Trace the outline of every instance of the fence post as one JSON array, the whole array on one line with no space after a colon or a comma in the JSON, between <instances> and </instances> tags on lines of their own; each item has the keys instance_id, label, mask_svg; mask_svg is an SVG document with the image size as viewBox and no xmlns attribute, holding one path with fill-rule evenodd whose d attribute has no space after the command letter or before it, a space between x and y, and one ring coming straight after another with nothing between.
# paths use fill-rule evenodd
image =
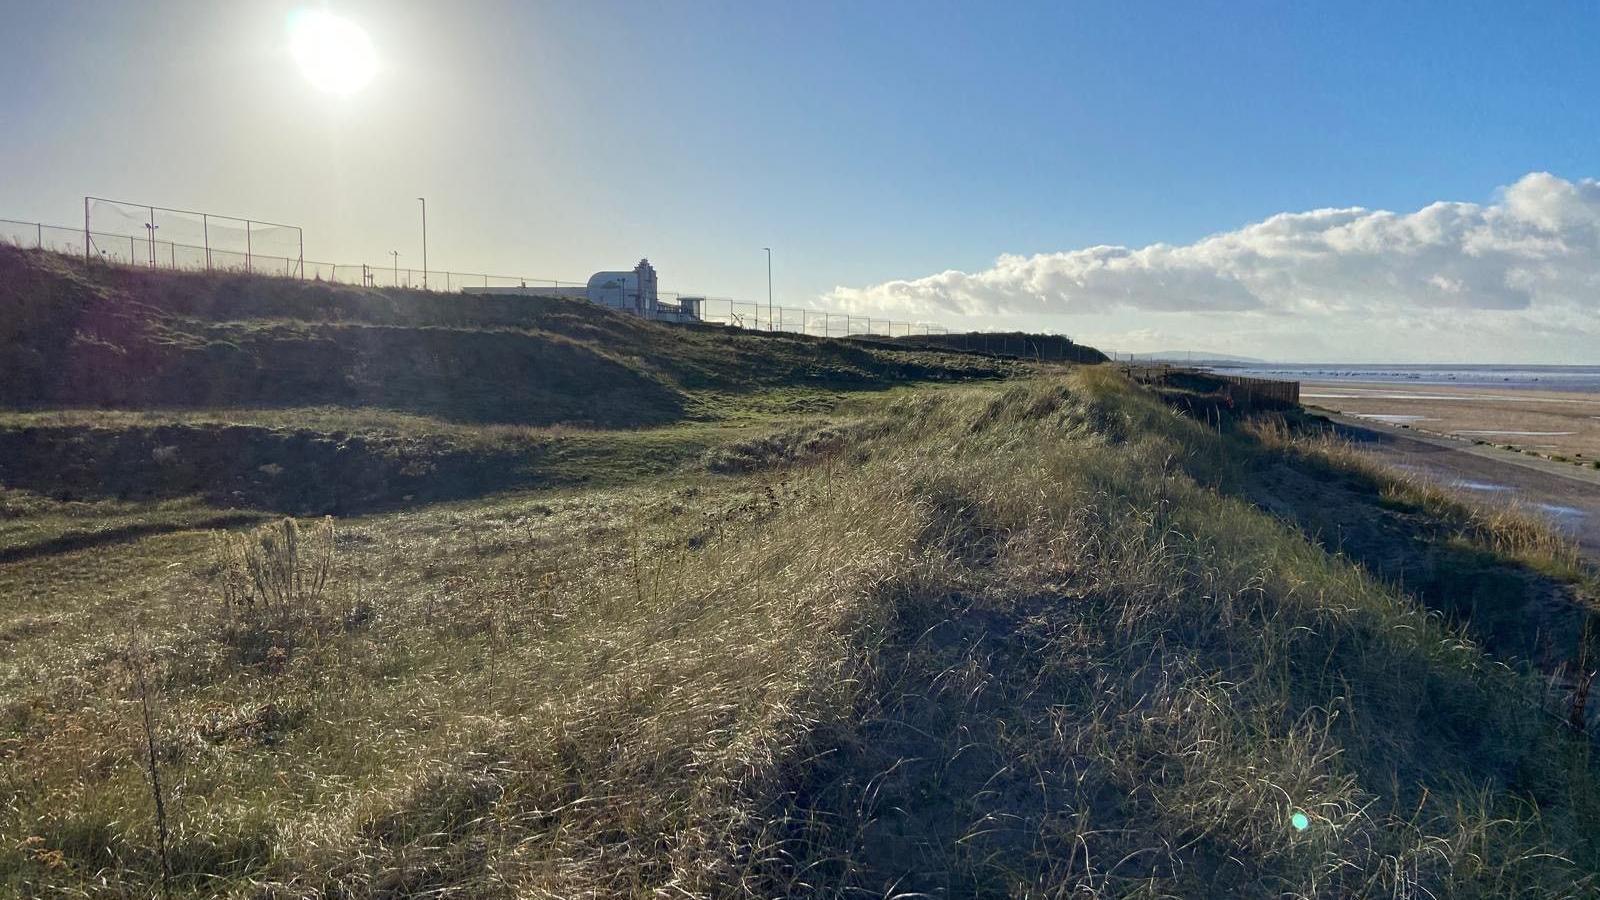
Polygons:
<instances>
[{"instance_id":1,"label":"fence post","mask_svg":"<svg viewBox=\"0 0 1600 900\"><path fill-rule=\"evenodd\" d=\"M253 251L250 226L252 221L246 219L247 249L247 273L253 273L253 262L252 255Z\"/></svg>"},{"instance_id":2,"label":"fence post","mask_svg":"<svg viewBox=\"0 0 1600 900\"><path fill-rule=\"evenodd\" d=\"M84 253L86 262L90 259L91 250L90 245L90 224L89 199L86 195L84 202L84 234L85 242Z\"/></svg>"},{"instance_id":3,"label":"fence post","mask_svg":"<svg viewBox=\"0 0 1600 900\"><path fill-rule=\"evenodd\" d=\"M208 215L202 212L203 237L203 241L205 252L206 268L209 273L212 268L211 252L209 246L209 232Z\"/></svg>"},{"instance_id":4,"label":"fence post","mask_svg":"<svg viewBox=\"0 0 1600 900\"><path fill-rule=\"evenodd\" d=\"M36 248L43 249L42 236L42 223L36 223Z\"/></svg>"}]
</instances>

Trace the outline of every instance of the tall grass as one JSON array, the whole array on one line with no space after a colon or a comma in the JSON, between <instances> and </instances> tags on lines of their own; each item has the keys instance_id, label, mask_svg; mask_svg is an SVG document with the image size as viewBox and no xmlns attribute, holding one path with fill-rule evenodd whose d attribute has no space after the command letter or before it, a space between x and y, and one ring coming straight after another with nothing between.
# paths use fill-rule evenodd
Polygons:
<instances>
[{"instance_id":1,"label":"tall grass","mask_svg":"<svg viewBox=\"0 0 1600 900\"><path fill-rule=\"evenodd\" d=\"M304 537L295 519L285 518L244 533L222 533L217 535L216 582L224 611L230 614L260 613L284 619L302 616L320 606L327 586L334 553L334 529L332 517L325 517Z\"/></svg>"},{"instance_id":2,"label":"tall grass","mask_svg":"<svg viewBox=\"0 0 1600 900\"><path fill-rule=\"evenodd\" d=\"M878 427L722 476L448 507L342 524L322 580L303 530L234 537L223 568L186 557L194 573L149 590L151 678L167 712L153 744L170 784L172 885L175 895L462 897L881 895L1096 897L1246 896L1581 897L1596 889L1599 798L1587 746L1540 708L1540 688L1394 589L1216 485L1238 473L1225 435L1177 415L1106 371L896 397ZM16 891L138 896L159 883L141 769L111 738L132 721L84 665L45 661L31 684L12 678L4 772L17 798L0 811L0 883ZM195 610L260 605L347 603L358 586L376 607L362 627L300 631L293 665L268 668L238 654ZM61 660L93 660L97 631L59 643ZM41 848L62 852L63 869L39 863ZM64 598L85 575L62 566Z\"/></svg>"},{"instance_id":3,"label":"tall grass","mask_svg":"<svg viewBox=\"0 0 1600 900\"><path fill-rule=\"evenodd\" d=\"M970 548L978 536L1000 544L973 582L904 610L901 634L882 649L873 702L833 752L844 762L805 777L794 817L821 852L796 868L813 893L1008 893L1047 896L1582 896L1593 889L1596 796L1585 743L1567 736L1540 707L1538 682L1513 674L1427 612L1245 503L1216 493L1185 474L1182 458L1204 472L1227 461L1222 437L1093 372L1069 386L1036 386L939 405L913 420L909 445L925 494L960 497L951 525L967 537L933 546Z\"/></svg>"},{"instance_id":4,"label":"tall grass","mask_svg":"<svg viewBox=\"0 0 1600 900\"><path fill-rule=\"evenodd\" d=\"M1397 469L1382 462L1330 429L1310 432L1293 430L1281 416L1263 416L1242 424L1246 433L1268 449L1295 454L1340 471L1358 474L1377 484L1386 500L1417 507L1434 520L1455 526L1463 537L1499 555L1529 563L1550 572L1572 578L1594 577L1593 567L1586 564L1577 544L1528 507L1515 501L1486 504L1468 502L1458 493L1421 473Z\"/></svg>"}]
</instances>

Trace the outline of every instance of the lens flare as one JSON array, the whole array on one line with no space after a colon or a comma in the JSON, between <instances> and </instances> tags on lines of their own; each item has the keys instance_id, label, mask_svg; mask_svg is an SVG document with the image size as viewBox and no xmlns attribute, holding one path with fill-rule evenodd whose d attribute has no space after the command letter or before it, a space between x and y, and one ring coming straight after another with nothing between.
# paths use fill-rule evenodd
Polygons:
<instances>
[{"instance_id":1,"label":"lens flare","mask_svg":"<svg viewBox=\"0 0 1600 900\"><path fill-rule=\"evenodd\" d=\"M308 81L319 90L346 97L366 86L377 72L377 57L366 31L354 23L323 10L302 10L291 15L288 26L290 53Z\"/></svg>"},{"instance_id":2,"label":"lens flare","mask_svg":"<svg viewBox=\"0 0 1600 900\"><path fill-rule=\"evenodd\" d=\"M1308 829L1310 824L1308 816L1302 812L1297 811L1292 814L1290 819L1292 827L1298 832L1302 832Z\"/></svg>"}]
</instances>

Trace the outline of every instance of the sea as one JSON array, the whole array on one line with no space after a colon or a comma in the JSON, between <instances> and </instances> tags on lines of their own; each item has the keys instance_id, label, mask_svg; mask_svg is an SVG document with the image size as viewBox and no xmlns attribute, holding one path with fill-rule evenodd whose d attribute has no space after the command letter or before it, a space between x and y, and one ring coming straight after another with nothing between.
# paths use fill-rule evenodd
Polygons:
<instances>
[{"instance_id":1,"label":"sea","mask_svg":"<svg viewBox=\"0 0 1600 900\"><path fill-rule=\"evenodd\" d=\"M1217 363L1204 367L1219 373L1253 377L1328 383L1348 382L1387 383L1417 385L1449 385L1594 393L1600 393L1600 365L1510 365L1336 364Z\"/></svg>"}]
</instances>

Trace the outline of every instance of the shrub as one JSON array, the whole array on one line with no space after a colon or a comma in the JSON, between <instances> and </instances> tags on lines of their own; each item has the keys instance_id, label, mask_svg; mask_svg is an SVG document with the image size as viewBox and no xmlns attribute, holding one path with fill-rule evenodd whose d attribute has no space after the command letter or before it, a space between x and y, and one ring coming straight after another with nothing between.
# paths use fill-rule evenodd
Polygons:
<instances>
[{"instance_id":1,"label":"shrub","mask_svg":"<svg viewBox=\"0 0 1600 900\"><path fill-rule=\"evenodd\" d=\"M334 532L332 517L325 517L304 536L295 520L288 518L261 526L247 533L223 533L217 543L218 559L217 564L224 611L228 615L269 615L285 620L303 617L320 609L333 562Z\"/></svg>"}]
</instances>

